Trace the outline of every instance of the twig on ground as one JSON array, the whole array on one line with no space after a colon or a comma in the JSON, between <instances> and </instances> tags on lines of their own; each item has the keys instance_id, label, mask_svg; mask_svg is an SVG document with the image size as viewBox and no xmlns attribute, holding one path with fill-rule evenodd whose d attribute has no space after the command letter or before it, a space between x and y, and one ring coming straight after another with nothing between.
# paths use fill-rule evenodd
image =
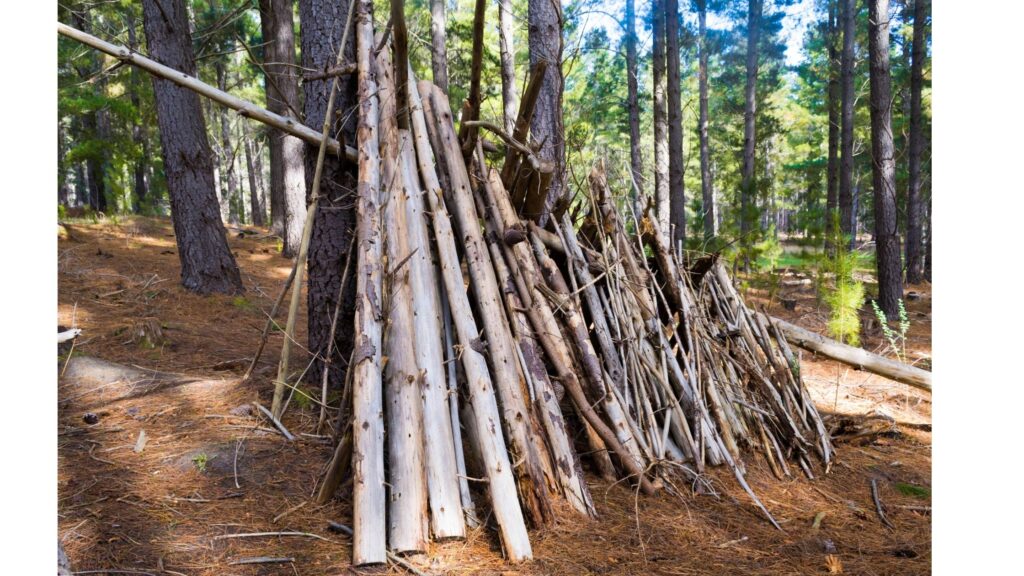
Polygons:
<instances>
[{"instance_id":1,"label":"twig on ground","mask_svg":"<svg viewBox=\"0 0 1024 576\"><path fill-rule=\"evenodd\" d=\"M273 416L272 413L257 402L253 403L261 413L272 422L287 440L293 441L295 438L282 423Z\"/></svg>"},{"instance_id":2,"label":"twig on ground","mask_svg":"<svg viewBox=\"0 0 1024 576\"><path fill-rule=\"evenodd\" d=\"M894 527L885 515L878 493L877 480L873 478L870 481L872 497L875 505L877 515L883 524L890 529L894 529Z\"/></svg>"}]
</instances>

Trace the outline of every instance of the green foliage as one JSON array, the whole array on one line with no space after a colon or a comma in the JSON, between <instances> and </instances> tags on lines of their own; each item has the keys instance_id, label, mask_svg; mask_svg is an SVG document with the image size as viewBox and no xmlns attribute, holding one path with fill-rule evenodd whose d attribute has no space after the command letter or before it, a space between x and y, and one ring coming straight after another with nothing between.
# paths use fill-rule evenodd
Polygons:
<instances>
[{"instance_id":1,"label":"green foliage","mask_svg":"<svg viewBox=\"0 0 1024 576\"><path fill-rule=\"evenodd\" d=\"M239 295L234 297L231 301L231 305L242 310L249 311L255 308L253 304L246 298L243 296Z\"/></svg>"},{"instance_id":2,"label":"green foliage","mask_svg":"<svg viewBox=\"0 0 1024 576\"><path fill-rule=\"evenodd\" d=\"M910 327L910 323L903 299L898 299L898 317L899 319L897 331L892 329L885 314L878 305L876 301L872 299L871 304L875 315L879 322L888 345L888 349L897 356L901 362L906 362L906 337Z\"/></svg>"},{"instance_id":3,"label":"green foliage","mask_svg":"<svg viewBox=\"0 0 1024 576\"><path fill-rule=\"evenodd\" d=\"M832 244L835 248L834 253L823 257L820 273L832 276L831 284L825 286L823 298L830 310L828 325L828 331L835 339L853 346L859 345L860 322L859 311L863 305L865 292L863 284L853 277L857 262L856 252L850 251L847 247L847 242L839 232L838 215L834 216L836 234L833 235Z\"/></svg>"},{"instance_id":4,"label":"green foliage","mask_svg":"<svg viewBox=\"0 0 1024 576\"><path fill-rule=\"evenodd\" d=\"M772 224L762 240L753 246L752 256L756 264L757 270L761 272L769 272L777 268L780 260L783 254L783 249L775 230L775 225Z\"/></svg>"},{"instance_id":5,"label":"green foliage","mask_svg":"<svg viewBox=\"0 0 1024 576\"><path fill-rule=\"evenodd\" d=\"M930 490L926 487L900 482L896 482L894 485L900 493L906 496L911 496L917 498L926 499L931 496Z\"/></svg>"},{"instance_id":6,"label":"green foliage","mask_svg":"<svg viewBox=\"0 0 1024 576\"><path fill-rule=\"evenodd\" d=\"M206 453L200 453L192 457L192 461L195 468L201 473L205 473L207 464L211 458Z\"/></svg>"}]
</instances>

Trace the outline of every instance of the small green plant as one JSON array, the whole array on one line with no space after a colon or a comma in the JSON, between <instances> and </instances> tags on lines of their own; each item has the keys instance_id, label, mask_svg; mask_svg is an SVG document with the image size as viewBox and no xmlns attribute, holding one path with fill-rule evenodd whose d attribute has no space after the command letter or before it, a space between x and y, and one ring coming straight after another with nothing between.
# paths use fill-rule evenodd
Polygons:
<instances>
[{"instance_id":1,"label":"small green plant","mask_svg":"<svg viewBox=\"0 0 1024 576\"><path fill-rule=\"evenodd\" d=\"M783 248L774 231L774 225L773 223L765 233L764 239L753 246L752 251L756 256L755 263L756 268L760 271L772 271L778 266L780 259L783 255Z\"/></svg>"},{"instance_id":2,"label":"small green plant","mask_svg":"<svg viewBox=\"0 0 1024 576\"><path fill-rule=\"evenodd\" d=\"M911 484L900 482L896 482L895 485L896 489L903 495L910 496L917 498L926 498L930 497L930 491L928 488Z\"/></svg>"},{"instance_id":3,"label":"small green plant","mask_svg":"<svg viewBox=\"0 0 1024 576\"><path fill-rule=\"evenodd\" d=\"M858 254L847 249L848 244L840 231L838 213L834 219L834 232L831 244L835 247L832 255L826 254L823 259L822 272L830 273L832 277L831 285L823 284L823 299L831 310L827 328L831 335L838 340L853 346L859 346L860 319L858 313L864 302L864 285L853 277L857 266Z\"/></svg>"},{"instance_id":4,"label":"small green plant","mask_svg":"<svg viewBox=\"0 0 1024 576\"><path fill-rule=\"evenodd\" d=\"M66 219L67 215L67 211L65 206L62 204L58 204L58 221L62 221Z\"/></svg>"},{"instance_id":5,"label":"small green plant","mask_svg":"<svg viewBox=\"0 0 1024 576\"><path fill-rule=\"evenodd\" d=\"M874 299L871 303L872 307L881 327L890 349L897 357L902 362L906 363L906 339L910 326L910 322L905 307L903 299L897 300L898 308L898 330L893 330L889 323L885 314L880 308Z\"/></svg>"},{"instance_id":6,"label":"small green plant","mask_svg":"<svg viewBox=\"0 0 1024 576\"><path fill-rule=\"evenodd\" d=\"M196 469L201 473L205 473L207 464L210 459L205 453L200 453L192 457L192 461Z\"/></svg>"},{"instance_id":7,"label":"small green plant","mask_svg":"<svg viewBox=\"0 0 1024 576\"><path fill-rule=\"evenodd\" d=\"M244 310L251 310L254 308L253 304L249 301L243 296L236 296L232 299L231 304L237 308Z\"/></svg>"}]
</instances>

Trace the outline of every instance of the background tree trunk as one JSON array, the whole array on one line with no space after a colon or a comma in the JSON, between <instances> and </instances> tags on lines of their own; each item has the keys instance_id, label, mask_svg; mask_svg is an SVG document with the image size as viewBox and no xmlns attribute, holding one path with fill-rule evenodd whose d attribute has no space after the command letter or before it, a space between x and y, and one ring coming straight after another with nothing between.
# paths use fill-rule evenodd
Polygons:
<instances>
[{"instance_id":1,"label":"background tree trunk","mask_svg":"<svg viewBox=\"0 0 1024 576\"><path fill-rule=\"evenodd\" d=\"M309 352L324 356L330 334L331 319L339 295L341 276L354 234L355 214L353 208L357 177L356 166L330 154L325 157L321 178L321 190L308 192L310 199L315 192L320 194L308 255L307 295ZM334 65L351 0L299 0L301 31L302 67L323 71ZM356 76L340 76L331 133L341 142L355 143ZM306 125L319 131L323 124L332 78L304 82L304 111ZM353 338L351 331L337 330L329 377L332 386L341 386ZM354 321L354 282L344 289L337 326L351 326ZM306 181L311 185L317 157L317 147L310 146L306 158ZM355 30L350 30L344 52L344 62L355 62ZM309 381L320 381L323 362L318 360L309 371Z\"/></svg>"},{"instance_id":2,"label":"background tree trunk","mask_svg":"<svg viewBox=\"0 0 1024 576\"><path fill-rule=\"evenodd\" d=\"M140 148L141 154L134 164L133 170L135 201L132 209L136 214L141 213L147 201L149 195L148 191L147 166L149 155L148 142L145 131L145 125L144 121L139 121L132 128L132 140ZM140 95L140 71L136 66L130 66L129 92L130 102L141 118L142 114ZM138 46L136 31L136 23L134 9L125 9L127 31L130 51L138 51Z\"/></svg>"},{"instance_id":3,"label":"background tree trunk","mask_svg":"<svg viewBox=\"0 0 1024 576\"><path fill-rule=\"evenodd\" d=\"M902 297L901 258L897 220L893 134L891 128L891 85L889 55L889 0L868 0L869 10L869 42L870 64L871 118L876 257L879 292L878 305L890 319L897 318L899 301Z\"/></svg>"},{"instance_id":4,"label":"background tree trunk","mask_svg":"<svg viewBox=\"0 0 1024 576\"><path fill-rule=\"evenodd\" d=\"M183 284L186 289L203 294L212 292L235 293L243 289L238 268L227 244L213 183L212 157L198 95L167 80L154 77L153 84L163 155ZM144 25L150 57L160 63L193 76L196 72L184 0L143 0Z\"/></svg>"},{"instance_id":5,"label":"background tree trunk","mask_svg":"<svg viewBox=\"0 0 1024 576\"><path fill-rule=\"evenodd\" d=\"M98 157L91 154L85 161L85 178L88 189L85 203L98 212L105 212L107 208L105 192L104 172L105 164L102 154ZM80 123L82 136L87 139L100 139L101 119L102 111L89 111L83 115ZM84 55L85 66L78 66L78 72L83 81L91 78L99 72L102 64L94 52ZM91 33L91 19L88 5L80 5L72 12L75 25L84 32ZM101 90L104 83L100 80L95 83L96 90Z\"/></svg>"},{"instance_id":6,"label":"background tree trunk","mask_svg":"<svg viewBox=\"0 0 1024 576\"><path fill-rule=\"evenodd\" d=\"M446 0L430 0L431 20L431 60L434 84L441 88L444 93L448 95L448 80L446 38Z\"/></svg>"},{"instance_id":7,"label":"background tree trunk","mask_svg":"<svg viewBox=\"0 0 1024 576\"><path fill-rule=\"evenodd\" d=\"M839 0L841 4L840 15L843 25L843 43L841 59L841 160L839 178L839 203L841 230L843 235L848 236L850 245L853 245L855 233L854 224L853 180L854 162L853 152L854 144L853 122L855 93L853 76L854 68L854 45L856 26L856 0Z\"/></svg>"},{"instance_id":8,"label":"background tree trunk","mask_svg":"<svg viewBox=\"0 0 1024 576\"><path fill-rule=\"evenodd\" d=\"M531 68L543 60L548 64L531 123L532 140L543 144L537 156L554 164L554 171L545 204L545 209L540 221L541 225L546 223L548 214L553 206L564 195L564 179L565 149L562 107L563 78L561 65L562 49L562 11L560 3L549 0L528 0L529 52Z\"/></svg>"},{"instance_id":9,"label":"background tree trunk","mask_svg":"<svg viewBox=\"0 0 1024 576\"><path fill-rule=\"evenodd\" d=\"M834 227L838 204L839 160L838 154L840 121L839 110L840 101L839 56L838 44L839 36L839 2L844 0L829 0L827 37L828 49L828 88L827 97L828 119L828 142L826 212L825 217L826 247L832 251L831 240L834 234Z\"/></svg>"},{"instance_id":10,"label":"background tree trunk","mask_svg":"<svg viewBox=\"0 0 1024 576\"><path fill-rule=\"evenodd\" d=\"M633 194L634 202L634 210L639 218L643 213L643 207L640 200L645 187L645 181L643 173L643 162L641 148L640 123L640 116L638 96L638 64L635 9L635 0L626 0L625 11L627 70L628 109L630 133L630 155L632 176L635 187Z\"/></svg>"},{"instance_id":11,"label":"background tree trunk","mask_svg":"<svg viewBox=\"0 0 1024 576\"><path fill-rule=\"evenodd\" d=\"M270 178L271 230L283 238L283 255L293 257L298 251L306 214L306 177L304 161L305 146L300 139L277 130L270 130ZM295 54L293 2L289 0L260 0L261 28L266 45L264 51L264 67L268 76L265 82L267 106L270 111L300 121L298 115L300 104ZM314 126L319 131L320 123Z\"/></svg>"},{"instance_id":12,"label":"background tree trunk","mask_svg":"<svg viewBox=\"0 0 1024 576\"><path fill-rule=\"evenodd\" d=\"M519 107L515 77L515 49L514 45L512 0L499 0L499 26L500 52L504 125L506 132L511 135L514 131L515 122Z\"/></svg>"},{"instance_id":13,"label":"background tree trunk","mask_svg":"<svg viewBox=\"0 0 1024 576\"><path fill-rule=\"evenodd\" d=\"M926 55L924 30L927 16L927 0L914 0L913 41L912 46L909 151L907 209L906 276L907 284L916 284L922 281L924 273L924 261L922 251L923 234L922 228L921 177L920 170L923 134L922 125L922 103L923 63Z\"/></svg>"},{"instance_id":14,"label":"background tree trunk","mask_svg":"<svg viewBox=\"0 0 1024 576\"><path fill-rule=\"evenodd\" d=\"M717 234L717 222L716 209L710 165L710 156L708 132L709 115L708 104L708 56L706 22L707 10L707 0L698 0L699 70L699 126L700 164L703 208L703 215L704 239L706 243L711 242Z\"/></svg>"},{"instance_id":15,"label":"background tree trunk","mask_svg":"<svg viewBox=\"0 0 1024 576\"><path fill-rule=\"evenodd\" d=\"M223 213L225 207L229 223L238 224L240 220L238 207L239 185L235 168L235 155L231 140L230 119L226 107L218 106L217 113L219 117L221 137L221 157L227 188L221 201ZM223 62L219 61L216 65L218 88L227 92L227 73Z\"/></svg>"},{"instance_id":16,"label":"background tree trunk","mask_svg":"<svg viewBox=\"0 0 1024 576\"><path fill-rule=\"evenodd\" d=\"M679 245L685 242L686 227L684 173L681 91L678 0L665 0L666 12L665 18L666 28L666 57L668 76L667 80L669 135L669 160L670 216L672 246L674 251Z\"/></svg>"},{"instance_id":17,"label":"background tree trunk","mask_svg":"<svg viewBox=\"0 0 1024 576\"><path fill-rule=\"evenodd\" d=\"M669 234L670 226L668 125L665 98L665 0L653 0L653 43L652 52L654 148L655 203L659 228L665 235ZM669 244L669 237L664 240Z\"/></svg>"},{"instance_id":18,"label":"background tree trunk","mask_svg":"<svg viewBox=\"0 0 1024 576\"><path fill-rule=\"evenodd\" d=\"M751 244L754 220L756 183L755 178L755 161L756 139L755 119L756 115L756 91L760 29L763 0L748 0L748 24L746 66L745 104L744 113L744 145L742 171L740 221L741 246L748 248ZM749 250L745 249L743 253L744 268L749 268Z\"/></svg>"},{"instance_id":19,"label":"background tree trunk","mask_svg":"<svg viewBox=\"0 0 1024 576\"><path fill-rule=\"evenodd\" d=\"M254 146L251 135L251 131L248 130L244 142L246 163L249 183L250 208L252 216L252 222L254 226L260 227L264 226L265 212L259 193L258 179L262 179L262 174L257 172L253 160L253 150Z\"/></svg>"}]
</instances>

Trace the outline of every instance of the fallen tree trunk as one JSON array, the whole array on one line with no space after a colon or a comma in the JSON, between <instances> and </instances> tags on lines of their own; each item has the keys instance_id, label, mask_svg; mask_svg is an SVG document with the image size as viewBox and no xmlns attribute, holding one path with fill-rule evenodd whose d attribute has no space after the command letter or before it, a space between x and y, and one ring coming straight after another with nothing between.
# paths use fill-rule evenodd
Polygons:
<instances>
[{"instance_id":1,"label":"fallen tree trunk","mask_svg":"<svg viewBox=\"0 0 1024 576\"><path fill-rule=\"evenodd\" d=\"M276 114L205 83L194 77L164 65L132 51L126 47L113 44L62 23L57 22L58 33L128 63L136 66L154 75L168 80L239 112L243 116L254 119L299 138L317 147L321 141L320 133L293 119ZM341 143L332 138L327 142L328 150L333 154L338 155L342 152ZM357 161L357 150L349 146L344 146L344 154L350 161Z\"/></svg>"},{"instance_id":2,"label":"fallen tree trunk","mask_svg":"<svg viewBox=\"0 0 1024 576\"><path fill-rule=\"evenodd\" d=\"M771 317L772 323L778 326L789 343L863 370L886 377L931 393L932 389L932 376L930 372L871 353L863 349L847 345L820 335L780 319Z\"/></svg>"}]
</instances>

